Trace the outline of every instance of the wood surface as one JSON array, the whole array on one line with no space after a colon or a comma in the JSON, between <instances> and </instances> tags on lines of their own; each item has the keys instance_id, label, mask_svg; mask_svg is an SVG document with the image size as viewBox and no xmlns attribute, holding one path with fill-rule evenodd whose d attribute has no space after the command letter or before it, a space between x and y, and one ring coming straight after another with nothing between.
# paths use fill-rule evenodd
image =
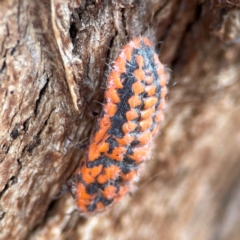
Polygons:
<instances>
[{"instance_id":1,"label":"wood surface","mask_svg":"<svg viewBox=\"0 0 240 240\"><path fill-rule=\"evenodd\" d=\"M80 239L149 240L240 240L240 76L240 2L236 0L99 0L45 0L41 1L21 0L0 0L0 239L51 239L76 240ZM144 35L152 40L158 49L161 62L166 66L169 77L167 104L160 136L156 139L155 148L150 161L146 162L144 170L135 192L110 209L107 213L87 218L80 216L70 193L63 194L60 198L56 198L67 181L71 181L72 173L79 163L84 151L77 148L79 142L88 142L96 118L91 114L92 110L100 113L109 66L118 54L122 46L134 37Z\"/></svg>"}]
</instances>

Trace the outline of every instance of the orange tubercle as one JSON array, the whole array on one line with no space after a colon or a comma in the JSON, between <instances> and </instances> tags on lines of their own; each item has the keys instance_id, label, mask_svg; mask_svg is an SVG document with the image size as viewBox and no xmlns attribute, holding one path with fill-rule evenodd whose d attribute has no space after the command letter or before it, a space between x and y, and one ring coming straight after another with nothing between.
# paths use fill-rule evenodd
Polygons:
<instances>
[{"instance_id":1,"label":"orange tubercle","mask_svg":"<svg viewBox=\"0 0 240 240\"><path fill-rule=\"evenodd\" d=\"M128 102L130 106L130 108L134 108L142 104L142 100L140 99L138 95L133 95L128 101Z\"/></svg>"},{"instance_id":2,"label":"orange tubercle","mask_svg":"<svg viewBox=\"0 0 240 240\"><path fill-rule=\"evenodd\" d=\"M133 82L132 88L135 94L136 95L137 95L144 92L144 90L146 90L144 85L139 81L138 81L134 83Z\"/></svg>"},{"instance_id":3,"label":"orange tubercle","mask_svg":"<svg viewBox=\"0 0 240 240\"><path fill-rule=\"evenodd\" d=\"M153 122L152 118L150 118L142 120L138 123L140 123L141 130L142 132L148 129L152 126Z\"/></svg>"},{"instance_id":4,"label":"orange tubercle","mask_svg":"<svg viewBox=\"0 0 240 240\"><path fill-rule=\"evenodd\" d=\"M122 128L123 132L126 134L134 130L138 125L135 123L131 121L129 121L125 123Z\"/></svg>"},{"instance_id":5,"label":"orange tubercle","mask_svg":"<svg viewBox=\"0 0 240 240\"><path fill-rule=\"evenodd\" d=\"M146 85L145 90L148 94L149 98L151 96L154 96L156 93L156 86L154 85L149 85L151 86L147 86Z\"/></svg>"},{"instance_id":6,"label":"orange tubercle","mask_svg":"<svg viewBox=\"0 0 240 240\"><path fill-rule=\"evenodd\" d=\"M114 103L119 103L120 101L120 99L116 89L114 88L111 88L107 89L105 96L106 99L111 99L111 102Z\"/></svg>"},{"instance_id":7,"label":"orange tubercle","mask_svg":"<svg viewBox=\"0 0 240 240\"><path fill-rule=\"evenodd\" d=\"M101 184L103 184L110 180L112 180L116 179L119 175L121 171L119 167L115 165L112 165L103 169L105 170L100 174L99 175L97 178L97 182Z\"/></svg>"},{"instance_id":8,"label":"orange tubercle","mask_svg":"<svg viewBox=\"0 0 240 240\"><path fill-rule=\"evenodd\" d=\"M157 101L158 101L157 97L149 97L145 99L144 100L144 109L147 109L153 107L155 104L156 106Z\"/></svg>"},{"instance_id":9,"label":"orange tubercle","mask_svg":"<svg viewBox=\"0 0 240 240\"><path fill-rule=\"evenodd\" d=\"M150 118L155 112L155 108L153 107L154 108L149 108L145 110L141 111L141 119L139 120L144 120Z\"/></svg>"},{"instance_id":10,"label":"orange tubercle","mask_svg":"<svg viewBox=\"0 0 240 240\"><path fill-rule=\"evenodd\" d=\"M112 199L116 197L116 187L111 185L107 186L103 191L102 194L105 198L110 199Z\"/></svg>"},{"instance_id":11,"label":"orange tubercle","mask_svg":"<svg viewBox=\"0 0 240 240\"><path fill-rule=\"evenodd\" d=\"M129 110L127 113L126 111L126 116L127 120L131 121L139 117L138 112L134 109Z\"/></svg>"},{"instance_id":12,"label":"orange tubercle","mask_svg":"<svg viewBox=\"0 0 240 240\"><path fill-rule=\"evenodd\" d=\"M103 166L101 165L91 168L87 168L85 164L81 169L80 172L81 172L82 178L86 184L94 183L96 177L99 175L103 168Z\"/></svg>"},{"instance_id":13,"label":"orange tubercle","mask_svg":"<svg viewBox=\"0 0 240 240\"><path fill-rule=\"evenodd\" d=\"M122 161L123 157L123 155L126 151L126 147L115 147L117 148L113 149L112 153L106 153L106 156L117 161Z\"/></svg>"},{"instance_id":14,"label":"orange tubercle","mask_svg":"<svg viewBox=\"0 0 240 240\"><path fill-rule=\"evenodd\" d=\"M145 74L143 70L142 69L138 69L136 70L135 70L133 74L134 74L134 76L137 80L138 81L140 82L144 80L145 78Z\"/></svg>"}]
</instances>

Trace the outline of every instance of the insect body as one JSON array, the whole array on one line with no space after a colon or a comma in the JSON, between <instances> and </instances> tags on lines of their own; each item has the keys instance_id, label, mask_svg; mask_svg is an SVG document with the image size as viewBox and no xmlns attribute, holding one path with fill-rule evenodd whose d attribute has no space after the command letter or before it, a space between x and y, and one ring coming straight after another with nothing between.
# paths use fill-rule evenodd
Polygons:
<instances>
[{"instance_id":1,"label":"insect body","mask_svg":"<svg viewBox=\"0 0 240 240\"><path fill-rule=\"evenodd\" d=\"M167 92L166 83L166 76L163 65L160 62L151 42L146 38L141 37L134 39L124 46L113 65L113 69L108 78L103 109L99 119L90 139L90 145L74 175L74 185L73 190L77 203L78 209L85 215L93 213L100 212L110 205L116 202L133 189L134 183L138 178L142 163L150 157L153 143L152 142L153 138L157 133L159 129L159 124L163 118L162 110L165 102L165 96Z\"/></svg>"}]
</instances>

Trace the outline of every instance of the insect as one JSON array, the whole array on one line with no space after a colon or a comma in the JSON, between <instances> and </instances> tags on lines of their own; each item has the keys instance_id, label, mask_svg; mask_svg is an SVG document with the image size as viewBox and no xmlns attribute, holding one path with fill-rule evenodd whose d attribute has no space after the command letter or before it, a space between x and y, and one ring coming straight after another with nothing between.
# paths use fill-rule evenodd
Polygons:
<instances>
[{"instance_id":1,"label":"insect","mask_svg":"<svg viewBox=\"0 0 240 240\"><path fill-rule=\"evenodd\" d=\"M153 138L159 130L159 124L163 118L162 110L165 103L165 97L167 92L166 81L166 76L163 65L160 62L151 42L146 38L140 37L134 39L124 46L116 60L113 64L113 68L107 79L107 88L105 93L103 110L98 120L90 139L90 144L74 175L74 183L72 189L73 194L76 200L78 209L84 215L101 212L109 206L117 202L125 195L133 190L134 184L138 179L139 173L142 167L142 163L151 156L152 144Z\"/></svg>"}]
</instances>

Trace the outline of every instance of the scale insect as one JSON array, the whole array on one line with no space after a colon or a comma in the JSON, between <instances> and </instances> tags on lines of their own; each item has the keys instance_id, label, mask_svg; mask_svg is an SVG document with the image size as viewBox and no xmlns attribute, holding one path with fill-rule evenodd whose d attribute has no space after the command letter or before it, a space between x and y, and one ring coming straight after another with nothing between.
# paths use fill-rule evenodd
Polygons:
<instances>
[{"instance_id":1,"label":"scale insect","mask_svg":"<svg viewBox=\"0 0 240 240\"><path fill-rule=\"evenodd\" d=\"M109 206L117 202L125 195L132 191L137 180L144 161L150 158L153 144L153 139L159 131L159 127L160 123L163 119L163 110L165 103L165 97L167 93L166 78L164 67L159 60L152 43L146 38L140 37L134 39L124 46L116 60L113 64L113 68L107 79L107 88L105 93L103 110L98 120L90 139L90 144L79 165L74 174L72 191L77 203L77 207L82 214L86 216L103 211Z\"/></svg>"}]
</instances>

